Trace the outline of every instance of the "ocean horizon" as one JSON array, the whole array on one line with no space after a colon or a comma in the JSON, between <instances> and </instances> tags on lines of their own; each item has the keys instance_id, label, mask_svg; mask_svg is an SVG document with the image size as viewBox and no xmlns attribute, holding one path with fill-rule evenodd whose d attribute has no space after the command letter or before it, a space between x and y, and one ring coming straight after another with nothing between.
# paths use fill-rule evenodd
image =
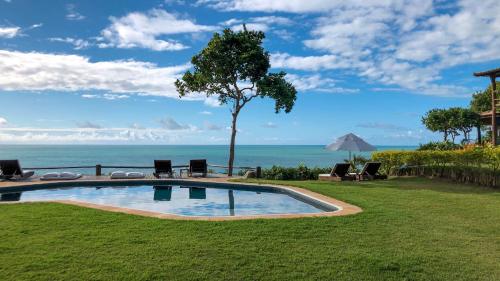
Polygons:
<instances>
[{"instance_id":1,"label":"ocean horizon","mask_svg":"<svg viewBox=\"0 0 500 281\"><path fill-rule=\"evenodd\" d=\"M152 166L155 159L170 159L174 165L180 165L187 164L190 159L207 159L209 164L221 165L226 166L228 158L229 145L112 145L78 144L61 145L47 144L37 145L17 144L15 145L0 145L0 159L19 159L23 167L93 166L97 164L106 165ZM341 162L349 156L348 151L329 151L325 149L325 145L236 145L235 166L254 167L258 166L265 167L270 167L274 165L293 167L303 164L312 167L330 167L336 162ZM385 145L376 147L378 151L389 150L414 150L418 146L394 146ZM71 171L82 172L86 174L92 174L96 171L90 169L65 169ZM371 152L354 152L352 154L370 157ZM103 170L105 174L111 170Z\"/></svg>"}]
</instances>

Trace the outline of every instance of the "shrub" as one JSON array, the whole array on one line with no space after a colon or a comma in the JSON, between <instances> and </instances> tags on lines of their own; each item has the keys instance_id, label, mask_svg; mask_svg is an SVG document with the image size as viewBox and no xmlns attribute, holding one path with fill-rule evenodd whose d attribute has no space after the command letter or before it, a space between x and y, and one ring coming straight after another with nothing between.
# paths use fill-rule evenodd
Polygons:
<instances>
[{"instance_id":1,"label":"shrub","mask_svg":"<svg viewBox=\"0 0 500 281\"><path fill-rule=\"evenodd\" d=\"M480 183L484 185L496 186L500 168L500 147L473 147L469 146L464 149L458 150L437 150L433 151L429 150L417 151L388 151L374 152L371 157L376 161L382 162L382 172L389 174L396 175L403 173L415 175L447 177L455 179L465 182Z\"/></svg>"},{"instance_id":2,"label":"shrub","mask_svg":"<svg viewBox=\"0 0 500 281\"><path fill-rule=\"evenodd\" d=\"M426 144L420 144L418 149L416 149L420 151L429 150L437 150L444 151L451 150L455 150L463 148L461 145L453 143L449 141L444 141L446 142L430 142Z\"/></svg>"},{"instance_id":3,"label":"shrub","mask_svg":"<svg viewBox=\"0 0 500 281\"><path fill-rule=\"evenodd\" d=\"M297 167L291 167L273 166L270 168L264 168L262 171L262 176L264 179L277 180L314 180L318 179L318 175L324 173L329 173L332 168L318 168L320 167L309 168L302 164Z\"/></svg>"}]
</instances>

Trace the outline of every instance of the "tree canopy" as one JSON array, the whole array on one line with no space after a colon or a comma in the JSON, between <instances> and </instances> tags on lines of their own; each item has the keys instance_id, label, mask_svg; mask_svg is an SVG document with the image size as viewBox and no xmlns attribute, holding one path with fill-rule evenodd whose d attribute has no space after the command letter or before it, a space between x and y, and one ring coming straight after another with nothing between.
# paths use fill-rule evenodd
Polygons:
<instances>
[{"instance_id":1,"label":"tree canopy","mask_svg":"<svg viewBox=\"0 0 500 281\"><path fill-rule=\"evenodd\" d=\"M295 103L297 91L292 84L285 79L286 72L268 73L270 67L269 54L261 45L265 37L264 32L256 31L248 31L245 26L241 32L235 32L230 29L226 29L220 34L216 32L205 48L192 58L193 71L187 71L182 78L177 80L175 84L181 98L190 94L200 94L208 96L216 96L220 104L230 104L232 117L230 151L228 167L228 175L232 176L237 119L239 112L248 102L257 97L263 98L268 97L275 101L274 109L277 114L282 110L287 113L291 111Z\"/></svg>"},{"instance_id":2,"label":"tree canopy","mask_svg":"<svg viewBox=\"0 0 500 281\"><path fill-rule=\"evenodd\" d=\"M278 112L283 109L287 113L291 111L296 99L296 91L292 84L285 80L285 72L267 74L270 67L269 54L261 45L265 37L264 32L244 30L240 32L235 32L229 29L225 29L222 34L215 33L205 49L191 59L194 71L187 71L180 80L176 80L176 88L181 97L191 93L200 93L209 96L215 95L221 104L233 103L234 111L243 106L255 97L269 97L275 100L275 111Z\"/></svg>"},{"instance_id":3,"label":"tree canopy","mask_svg":"<svg viewBox=\"0 0 500 281\"><path fill-rule=\"evenodd\" d=\"M491 109L491 93L492 89L491 84L486 90L480 91L477 92L473 94L472 99L470 103L470 107L474 112L479 113L492 110ZM500 88L500 82L496 82L497 88L497 92Z\"/></svg>"},{"instance_id":4,"label":"tree canopy","mask_svg":"<svg viewBox=\"0 0 500 281\"><path fill-rule=\"evenodd\" d=\"M446 143L451 136L451 141L455 143L455 139L461 132L465 142L470 140L470 131L479 125L479 118L477 113L467 108L453 107L448 109L433 109L427 112L425 116L422 118L422 122L430 131L443 133L443 139Z\"/></svg>"}]
</instances>

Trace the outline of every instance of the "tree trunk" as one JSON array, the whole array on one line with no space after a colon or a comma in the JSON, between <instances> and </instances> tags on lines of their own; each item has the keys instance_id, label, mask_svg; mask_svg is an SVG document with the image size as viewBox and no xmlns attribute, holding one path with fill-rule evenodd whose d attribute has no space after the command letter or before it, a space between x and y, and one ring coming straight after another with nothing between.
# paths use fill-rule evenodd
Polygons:
<instances>
[{"instance_id":1,"label":"tree trunk","mask_svg":"<svg viewBox=\"0 0 500 281\"><path fill-rule=\"evenodd\" d=\"M231 129L230 151L229 155L228 168L228 175L230 178L233 174L234 159L235 149L235 142L237 130L236 126L239 109L237 109L232 113L233 117Z\"/></svg>"}]
</instances>

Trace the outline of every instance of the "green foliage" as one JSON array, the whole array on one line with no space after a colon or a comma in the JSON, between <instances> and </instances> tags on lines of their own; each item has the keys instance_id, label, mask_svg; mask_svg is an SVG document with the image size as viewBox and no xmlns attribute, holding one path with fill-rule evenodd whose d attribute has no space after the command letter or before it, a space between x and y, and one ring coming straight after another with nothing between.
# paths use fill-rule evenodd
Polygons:
<instances>
[{"instance_id":1,"label":"green foliage","mask_svg":"<svg viewBox=\"0 0 500 281\"><path fill-rule=\"evenodd\" d=\"M461 132L464 138L464 142L468 142L471 130L479 125L479 115L470 109L457 107L453 107L448 109L433 109L427 112L425 116L422 118L422 122L431 132L443 132L444 142L448 142L448 137L451 137L451 142L454 143L456 137Z\"/></svg>"},{"instance_id":2,"label":"green foliage","mask_svg":"<svg viewBox=\"0 0 500 281\"><path fill-rule=\"evenodd\" d=\"M354 171L358 173L367 162L371 161L371 159L369 158L364 157L360 155L353 155L352 160L345 159L344 161L348 163L351 163L351 166L354 167Z\"/></svg>"},{"instance_id":3,"label":"green foliage","mask_svg":"<svg viewBox=\"0 0 500 281\"><path fill-rule=\"evenodd\" d=\"M458 131L461 131L464 138L464 142L468 142L470 139L470 132L476 127L480 126L480 119L478 114L471 109L465 108L456 108L455 113L456 115L453 116L453 119L455 119L454 126Z\"/></svg>"},{"instance_id":4,"label":"green foliage","mask_svg":"<svg viewBox=\"0 0 500 281\"><path fill-rule=\"evenodd\" d=\"M191 61L194 71L188 71L175 83L178 93L182 97L190 93L201 94L209 96L216 95L221 104L232 102L235 107L233 113L236 112L254 97L268 97L274 99L276 103L275 109L277 113L282 109L286 112L290 112L296 99L296 91L292 84L285 80L286 72L272 73L267 73L270 67L269 54L262 46L262 42L265 37L263 32L245 30L236 33L230 29L225 29L221 34L215 33L207 46L198 54L193 57Z\"/></svg>"},{"instance_id":5,"label":"green foliage","mask_svg":"<svg viewBox=\"0 0 500 281\"><path fill-rule=\"evenodd\" d=\"M492 91L491 84L486 90L475 92L477 93L473 94L472 99L470 103L470 107L474 112L479 113L492 110L491 109L491 89ZM497 90L500 89L500 82L497 82Z\"/></svg>"},{"instance_id":6,"label":"green foliage","mask_svg":"<svg viewBox=\"0 0 500 281\"><path fill-rule=\"evenodd\" d=\"M454 150L461 149L462 147L462 145L456 144L449 141L441 142L432 142L431 140L431 142L424 144L420 144L418 149L416 149L420 151L427 150L442 150L440 151L447 150Z\"/></svg>"},{"instance_id":7,"label":"green foliage","mask_svg":"<svg viewBox=\"0 0 500 281\"><path fill-rule=\"evenodd\" d=\"M264 168L262 171L262 175L264 179L277 180L317 180L319 174L330 173L331 168L318 168L320 167L309 168L302 164L297 167L290 167L274 166L270 168Z\"/></svg>"},{"instance_id":8,"label":"green foliage","mask_svg":"<svg viewBox=\"0 0 500 281\"><path fill-rule=\"evenodd\" d=\"M463 180L471 182L478 182L477 177L487 176L487 179L480 179L482 185L487 185L496 186L498 175L500 171L500 147L494 147L489 146L485 147L476 147L459 150L444 150L400 151L385 151L375 152L371 155L373 160L382 162L382 171L389 174L397 174L401 168L412 167L430 167L435 171L439 171L441 177L445 169L453 168L454 170L450 171L450 175L454 173L461 172L476 171L475 175Z\"/></svg>"},{"instance_id":9,"label":"green foliage","mask_svg":"<svg viewBox=\"0 0 500 281\"><path fill-rule=\"evenodd\" d=\"M450 120L448 112L446 109L433 109L428 111L424 117L422 117L422 122L426 127L428 129L433 132L442 132L444 135L444 141L448 141L448 137L450 133L454 133L452 130L452 125L450 124Z\"/></svg>"},{"instance_id":10,"label":"green foliage","mask_svg":"<svg viewBox=\"0 0 500 281\"><path fill-rule=\"evenodd\" d=\"M187 71L181 79L176 80L175 84L180 97L192 94L211 96L216 96L220 104L231 104L232 123L231 128L231 137L228 170L228 176L232 175L236 134L237 117L243 107L254 98L258 97L262 98L267 97L275 100L275 112L278 113L282 110L288 113L292 110L296 99L297 92L293 85L285 79L286 72L268 73L270 67L269 54L262 46L265 35L260 31L248 31L244 25L243 31L235 32L230 29L226 29L220 34L216 32L205 48L192 58L193 71Z\"/></svg>"}]
</instances>

